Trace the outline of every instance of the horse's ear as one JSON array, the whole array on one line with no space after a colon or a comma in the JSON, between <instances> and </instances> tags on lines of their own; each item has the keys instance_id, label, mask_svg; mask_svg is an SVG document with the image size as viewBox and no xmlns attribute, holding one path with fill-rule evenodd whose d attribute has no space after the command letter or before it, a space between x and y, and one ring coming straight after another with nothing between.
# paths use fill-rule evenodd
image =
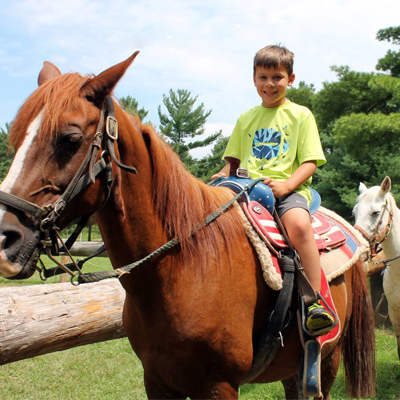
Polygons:
<instances>
[{"instance_id":1,"label":"horse's ear","mask_svg":"<svg viewBox=\"0 0 400 400\"><path fill-rule=\"evenodd\" d=\"M98 105L102 103L107 96L109 96L112 91L118 82L122 77L137 55L140 51L136 51L134 54L124 61L114 66L109 68L98 75L85 84L81 90L88 100Z\"/></svg>"},{"instance_id":2,"label":"horse's ear","mask_svg":"<svg viewBox=\"0 0 400 400\"><path fill-rule=\"evenodd\" d=\"M57 77L57 76L61 75L61 73L59 69L53 64L51 62L45 61L43 64L42 70L40 72L38 78L38 83L39 87L41 85L46 81L53 78Z\"/></svg>"},{"instance_id":3,"label":"horse's ear","mask_svg":"<svg viewBox=\"0 0 400 400\"><path fill-rule=\"evenodd\" d=\"M385 194L389 192L390 192L391 188L391 180L389 176L386 176L382 182L380 188L381 191Z\"/></svg>"},{"instance_id":4,"label":"horse's ear","mask_svg":"<svg viewBox=\"0 0 400 400\"><path fill-rule=\"evenodd\" d=\"M359 193L362 194L368 190L366 185L364 183L360 182L359 187Z\"/></svg>"}]
</instances>

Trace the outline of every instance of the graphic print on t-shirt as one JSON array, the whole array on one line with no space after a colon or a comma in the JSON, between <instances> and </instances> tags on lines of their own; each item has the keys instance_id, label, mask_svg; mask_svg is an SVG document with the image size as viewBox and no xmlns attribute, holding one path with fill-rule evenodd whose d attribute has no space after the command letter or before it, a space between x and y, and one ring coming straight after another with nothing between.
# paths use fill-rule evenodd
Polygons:
<instances>
[{"instance_id":1,"label":"graphic print on t-shirt","mask_svg":"<svg viewBox=\"0 0 400 400\"><path fill-rule=\"evenodd\" d=\"M259 159L265 159L270 160L274 158L278 157L280 149L281 149L282 155L288 151L289 145L281 131L274 128L262 128L256 132L253 140L252 149L252 155ZM283 139L282 148L281 147L281 143Z\"/></svg>"}]
</instances>

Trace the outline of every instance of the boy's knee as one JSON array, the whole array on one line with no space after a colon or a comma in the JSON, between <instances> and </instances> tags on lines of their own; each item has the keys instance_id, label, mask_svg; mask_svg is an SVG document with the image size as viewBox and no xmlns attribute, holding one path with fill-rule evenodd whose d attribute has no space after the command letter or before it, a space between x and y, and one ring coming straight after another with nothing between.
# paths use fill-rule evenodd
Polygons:
<instances>
[{"instance_id":1,"label":"boy's knee","mask_svg":"<svg viewBox=\"0 0 400 400\"><path fill-rule=\"evenodd\" d=\"M288 233L293 236L294 235L301 237L308 234L313 233L313 230L311 224L310 218L308 212L302 213L295 212L290 213L289 212L285 213L282 219Z\"/></svg>"}]
</instances>

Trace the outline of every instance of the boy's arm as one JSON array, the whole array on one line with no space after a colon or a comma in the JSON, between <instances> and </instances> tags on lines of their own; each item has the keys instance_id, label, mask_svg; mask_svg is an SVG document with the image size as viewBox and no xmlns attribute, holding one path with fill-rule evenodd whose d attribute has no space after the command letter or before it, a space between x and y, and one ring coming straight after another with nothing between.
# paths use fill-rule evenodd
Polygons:
<instances>
[{"instance_id":1,"label":"boy's arm","mask_svg":"<svg viewBox=\"0 0 400 400\"><path fill-rule=\"evenodd\" d=\"M222 176L225 177L227 177L229 175L230 171L230 164L226 164L221 170L219 173L215 174L211 177L211 180L215 179Z\"/></svg>"},{"instance_id":2,"label":"boy's arm","mask_svg":"<svg viewBox=\"0 0 400 400\"><path fill-rule=\"evenodd\" d=\"M275 198L279 198L291 193L312 176L313 176L317 168L316 161L307 161L300 165L297 169L286 181L282 182L277 181L273 179L266 177L264 183L267 184L272 190Z\"/></svg>"}]
</instances>

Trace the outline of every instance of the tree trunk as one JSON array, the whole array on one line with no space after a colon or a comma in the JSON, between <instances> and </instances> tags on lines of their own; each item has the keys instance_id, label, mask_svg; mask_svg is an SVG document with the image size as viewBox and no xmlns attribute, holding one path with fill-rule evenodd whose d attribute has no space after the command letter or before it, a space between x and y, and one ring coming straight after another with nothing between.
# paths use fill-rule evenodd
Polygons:
<instances>
[{"instance_id":1,"label":"tree trunk","mask_svg":"<svg viewBox=\"0 0 400 400\"><path fill-rule=\"evenodd\" d=\"M6 364L24 359L88 344L119 338L126 336L122 324L122 308L125 297L125 293L118 280L109 280L101 282L74 286L70 283L62 283L15 287L0 287L0 365Z\"/></svg>"}]
</instances>

